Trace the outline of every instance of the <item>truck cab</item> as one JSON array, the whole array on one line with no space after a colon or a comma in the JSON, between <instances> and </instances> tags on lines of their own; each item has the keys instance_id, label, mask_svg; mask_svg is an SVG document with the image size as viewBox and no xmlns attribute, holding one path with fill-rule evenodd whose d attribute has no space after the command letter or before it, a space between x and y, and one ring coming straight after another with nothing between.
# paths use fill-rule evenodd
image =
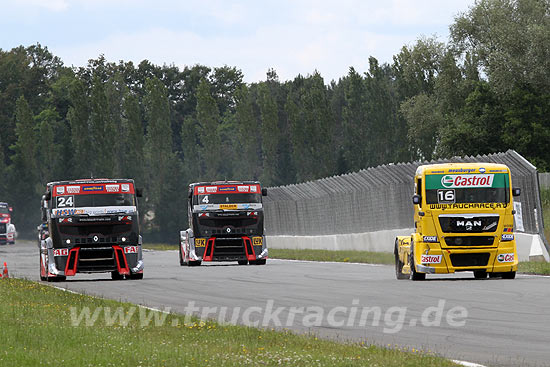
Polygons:
<instances>
[{"instance_id":1,"label":"truck cab","mask_svg":"<svg viewBox=\"0 0 550 367\"><path fill-rule=\"evenodd\" d=\"M190 184L188 194L188 207L189 229L180 232L180 265L200 265L202 261L236 261L242 265L250 264L261 265L266 263L268 252L265 242L264 231L264 215L262 201L262 196L267 195L267 190L261 188L259 181L218 181L216 182L203 182Z\"/></svg>"},{"instance_id":2,"label":"truck cab","mask_svg":"<svg viewBox=\"0 0 550 367\"><path fill-rule=\"evenodd\" d=\"M419 166L415 173L413 202L415 232L408 236L398 236L395 241L394 253L397 279L424 280L427 274L443 274L467 271L473 271L475 278L497 277L514 278L517 270L518 260L514 230L514 218L513 197L520 194L520 189L512 189L510 168L502 164L486 163L450 163Z\"/></svg>"},{"instance_id":3,"label":"truck cab","mask_svg":"<svg viewBox=\"0 0 550 367\"><path fill-rule=\"evenodd\" d=\"M68 276L73 276L77 273L96 273L109 272L114 280L125 279L143 279L142 239L140 233L137 197L141 195L140 190L135 189L133 179L86 179L82 180L52 182L47 184L41 203L42 223L38 227L38 236L40 252L40 276L43 281L63 280Z\"/></svg>"},{"instance_id":4,"label":"truck cab","mask_svg":"<svg viewBox=\"0 0 550 367\"><path fill-rule=\"evenodd\" d=\"M15 244L16 229L14 225L11 221L11 214L13 210L11 206L4 202L0 202L0 245L10 244L11 245Z\"/></svg>"}]
</instances>

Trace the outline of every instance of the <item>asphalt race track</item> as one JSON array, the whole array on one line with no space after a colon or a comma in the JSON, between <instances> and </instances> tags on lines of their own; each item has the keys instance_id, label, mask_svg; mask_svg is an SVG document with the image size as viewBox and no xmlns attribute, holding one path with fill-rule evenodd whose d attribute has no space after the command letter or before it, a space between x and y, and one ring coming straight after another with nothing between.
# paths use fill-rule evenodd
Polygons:
<instances>
[{"instance_id":1,"label":"asphalt race track","mask_svg":"<svg viewBox=\"0 0 550 367\"><path fill-rule=\"evenodd\" d=\"M194 306L196 315L207 312L212 319L221 317L228 322L233 315L238 322L310 332L339 340L363 341L380 345L406 347L431 351L450 358L493 366L550 366L550 277L520 275L514 280L491 279L474 281L472 272L448 276L429 276L423 283L395 279L393 267L361 264L304 262L279 260L269 260L266 266L240 266L235 263L217 263L188 268L179 266L177 251L149 251L144 253L145 275L143 280L112 281L109 274L78 274L64 282L50 284L78 292L131 302L173 312L186 313ZM36 244L28 241L18 241L15 246L0 246L0 265L6 260L11 275L39 281L38 250Z\"/></svg>"}]
</instances>

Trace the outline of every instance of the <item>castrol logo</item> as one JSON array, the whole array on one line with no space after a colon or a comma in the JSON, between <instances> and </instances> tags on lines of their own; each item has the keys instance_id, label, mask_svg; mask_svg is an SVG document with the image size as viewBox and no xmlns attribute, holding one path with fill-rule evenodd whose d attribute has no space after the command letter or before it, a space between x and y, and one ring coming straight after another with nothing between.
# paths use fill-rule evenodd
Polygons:
<instances>
[{"instance_id":1,"label":"castrol logo","mask_svg":"<svg viewBox=\"0 0 550 367\"><path fill-rule=\"evenodd\" d=\"M441 261L442 255L423 255L425 254L421 255L421 263L424 264L428 264L441 263Z\"/></svg>"},{"instance_id":2,"label":"castrol logo","mask_svg":"<svg viewBox=\"0 0 550 367\"><path fill-rule=\"evenodd\" d=\"M450 188L463 188L488 187L492 187L494 175L490 174L482 175L447 175L443 176L441 180L441 184L445 187Z\"/></svg>"},{"instance_id":3,"label":"castrol logo","mask_svg":"<svg viewBox=\"0 0 550 367\"><path fill-rule=\"evenodd\" d=\"M500 262L513 262L515 257L514 254L515 253L509 253L507 254L500 254L497 256L497 260Z\"/></svg>"}]
</instances>

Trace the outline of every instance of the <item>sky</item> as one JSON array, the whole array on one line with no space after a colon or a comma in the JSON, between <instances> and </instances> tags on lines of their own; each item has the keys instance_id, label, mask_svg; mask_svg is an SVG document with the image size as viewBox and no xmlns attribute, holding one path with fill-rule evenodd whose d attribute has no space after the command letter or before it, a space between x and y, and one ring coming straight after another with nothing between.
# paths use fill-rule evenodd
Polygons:
<instances>
[{"instance_id":1,"label":"sky","mask_svg":"<svg viewBox=\"0 0 550 367\"><path fill-rule=\"evenodd\" d=\"M28 46L39 43L61 59L66 66L86 66L88 61L103 55L110 62L132 61L136 64L145 59L156 65L175 65L181 68L198 64L214 67L227 65L236 67L243 72L245 82L251 83L265 80L268 69L274 69L282 81L293 79L299 74L308 75L317 70L327 83L345 76L352 65L359 73L368 71L368 57L373 56L381 63L390 63L403 46L412 44L422 36L436 37L443 42L448 42L449 28L456 16L474 5L474 0L280 0L275 1L251 0L230 1L214 0L0 0L0 49L6 51L21 45Z\"/></svg>"}]
</instances>

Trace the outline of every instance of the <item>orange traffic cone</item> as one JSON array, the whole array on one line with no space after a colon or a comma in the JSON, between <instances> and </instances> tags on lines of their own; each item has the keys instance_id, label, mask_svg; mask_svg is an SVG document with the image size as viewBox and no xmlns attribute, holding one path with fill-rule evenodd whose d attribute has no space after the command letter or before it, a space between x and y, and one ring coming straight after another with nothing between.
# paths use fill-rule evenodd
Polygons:
<instances>
[{"instance_id":1,"label":"orange traffic cone","mask_svg":"<svg viewBox=\"0 0 550 367\"><path fill-rule=\"evenodd\" d=\"M3 269L2 277L5 278L9 278L8 269L6 262L4 262Z\"/></svg>"}]
</instances>

